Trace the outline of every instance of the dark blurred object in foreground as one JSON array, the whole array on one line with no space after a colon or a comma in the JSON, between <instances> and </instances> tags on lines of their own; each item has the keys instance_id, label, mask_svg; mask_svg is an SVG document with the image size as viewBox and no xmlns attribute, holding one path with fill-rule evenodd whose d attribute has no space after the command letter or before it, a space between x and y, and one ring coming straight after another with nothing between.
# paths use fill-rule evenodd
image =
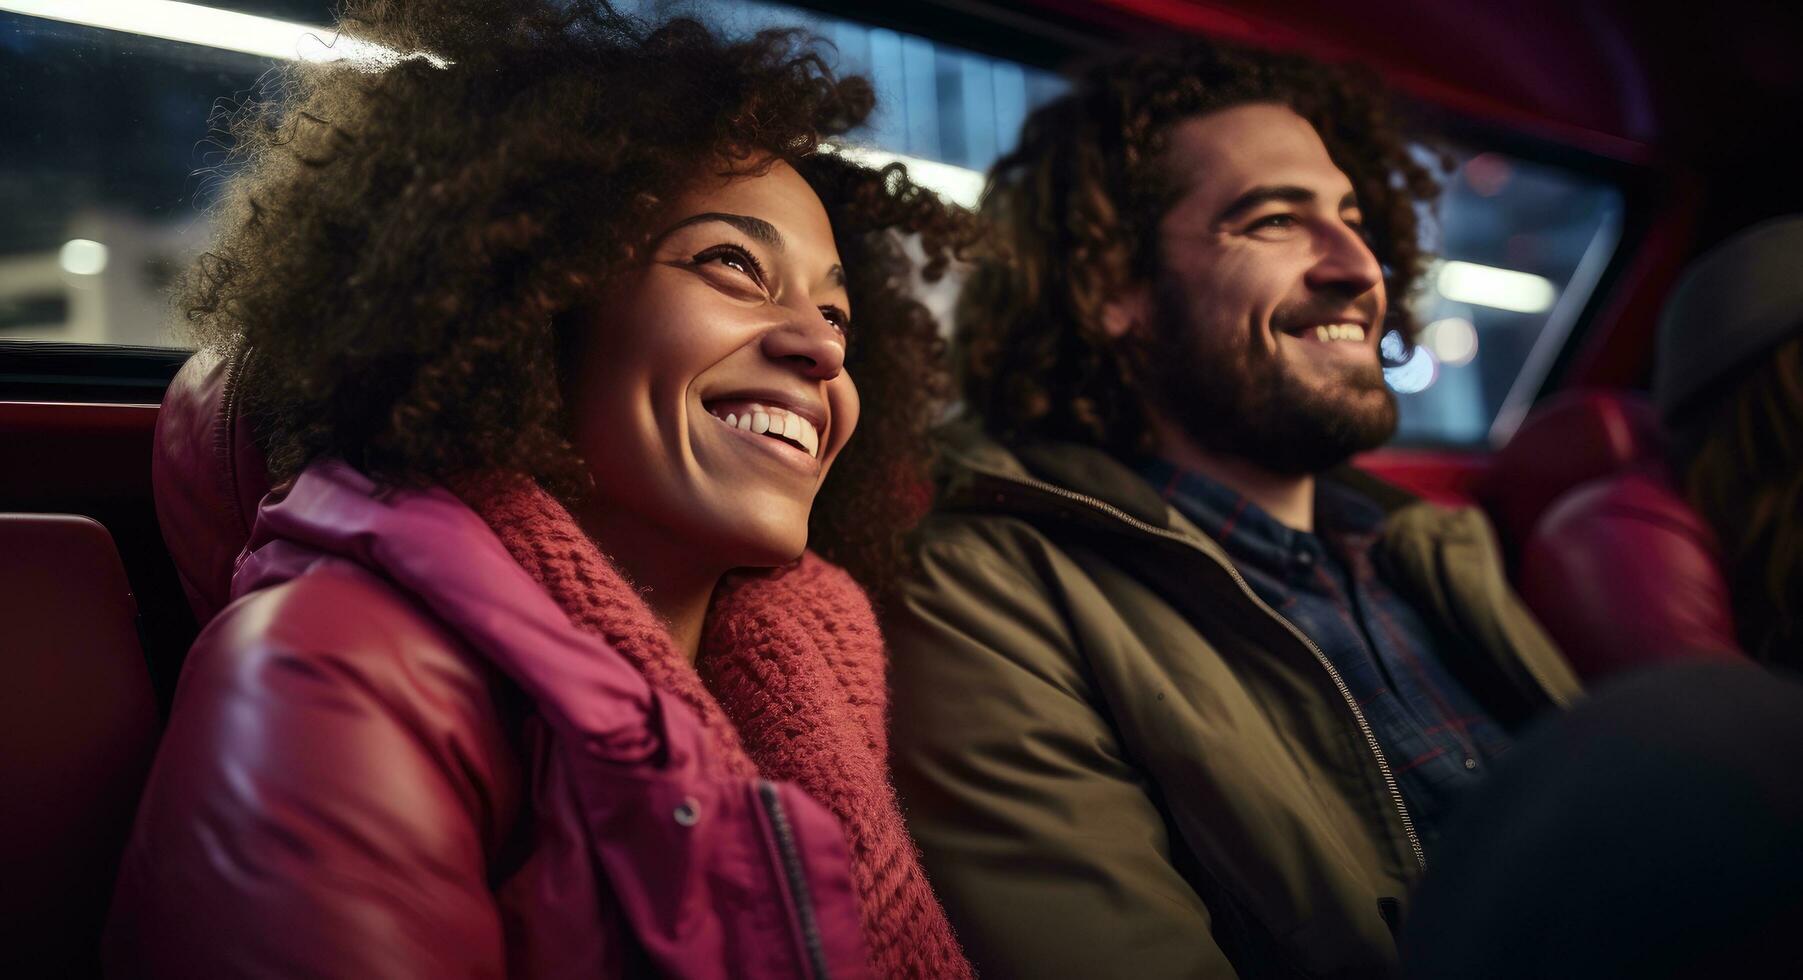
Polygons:
<instances>
[{"instance_id":1,"label":"dark blurred object in foreground","mask_svg":"<svg viewBox=\"0 0 1803 980\"><path fill-rule=\"evenodd\" d=\"M1699 978L1803 975L1803 737L1803 686L1793 676L1749 667L1698 664L1634 674L1525 738L1450 827L1441 853L1416 899L1403 939L1403 961L1411 978Z\"/></svg>"}]
</instances>

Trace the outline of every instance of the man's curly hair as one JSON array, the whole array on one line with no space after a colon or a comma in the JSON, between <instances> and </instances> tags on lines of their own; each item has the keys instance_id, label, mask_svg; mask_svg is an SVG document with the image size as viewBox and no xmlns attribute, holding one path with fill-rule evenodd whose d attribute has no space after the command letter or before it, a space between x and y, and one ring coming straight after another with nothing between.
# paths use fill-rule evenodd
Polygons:
<instances>
[{"instance_id":1,"label":"man's curly hair","mask_svg":"<svg viewBox=\"0 0 1803 980\"><path fill-rule=\"evenodd\" d=\"M227 117L230 177L217 209L220 237L188 274L178 297L202 346L249 345L245 393L275 480L290 479L314 459L332 455L391 485L439 483L498 469L526 473L570 503L583 497L593 480L570 443L560 388L560 355L612 278L644 258L659 207L726 160L791 163L820 195L832 222L858 321L847 363L858 383L865 419L824 485L810 528L817 548L875 587L893 571L899 536L922 509L911 488L925 482L925 432L949 395L941 342L930 314L909 296L897 235L918 234L931 280L976 233L975 219L912 184L900 168L873 171L820 151L820 143L860 124L873 108L872 87L860 77L836 78L808 36L777 30L730 42L690 19L649 27L596 0L351 0L340 19L341 44L373 43L407 56L377 71L367 64L295 64L272 75L273 97L241 106Z\"/></svg>"},{"instance_id":2,"label":"man's curly hair","mask_svg":"<svg viewBox=\"0 0 1803 980\"><path fill-rule=\"evenodd\" d=\"M1103 64L1082 75L1072 92L1038 109L1027 118L1018 147L995 163L981 209L996 227L996 247L972 269L957 310L956 355L966 408L993 435L1009 444L1036 439L1078 441L1128 456L1151 449L1142 384L1135 382L1134 351L1110 342L1101 325L1103 305L1127 287L1152 281L1158 273L1157 226L1180 195L1162 160L1170 131L1183 120L1250 103L1285 104L1314 125L1334 161L1352 180L1392 300L1389 326L1411 342L1416 331L1403 306L1424 265L1415 204L1434 199L1439 186L1430 172L1412 157L1372 79L1366 74L1292 57L1194 41L1175 52L1144 54Z\"/></svg>"}]
</instances>

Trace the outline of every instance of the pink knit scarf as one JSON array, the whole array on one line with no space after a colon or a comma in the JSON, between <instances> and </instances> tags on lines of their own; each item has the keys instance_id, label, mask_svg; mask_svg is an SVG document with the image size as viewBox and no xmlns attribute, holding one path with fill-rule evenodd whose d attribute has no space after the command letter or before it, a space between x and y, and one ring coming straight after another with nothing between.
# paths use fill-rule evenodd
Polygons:
<instances>
[{"instance_id":1,"label":"pink knit scarf","mask_svg":"<svg viewBox=\"0 0 1803 980\"><path fill-rule=\"evenodd\" d=\"M721 775L792 781L835 813L846 833L861 901L861 918L878 976L960 978L973 975L920 865L917 849L907 834L887 772L885 652L869 601L847 573L808 552L798 563L772 572L734 574L715 593L695 666L675 647L665 626L562 506L536 485L520 480L462 494L527 572L545 588L578 626L604 637L658 689L687 703L701 718L713 750L702 763Z\"/></svg>"}]
</instances>

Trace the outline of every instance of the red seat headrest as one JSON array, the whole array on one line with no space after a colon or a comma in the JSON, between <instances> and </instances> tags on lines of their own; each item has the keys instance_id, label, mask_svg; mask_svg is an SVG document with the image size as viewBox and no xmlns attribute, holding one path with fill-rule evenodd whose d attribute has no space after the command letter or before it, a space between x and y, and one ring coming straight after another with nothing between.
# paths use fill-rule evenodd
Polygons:
<instances>
[{"instance_id":1,"label":"red seat headrest","mask_svg":"<svg viewBox=\"0 0 1803 980\"><path fill-rule=\"evenodd\" d=\"M1721 570L1718 544L1710 528L1677 491L1663 462L1651 461L1586 484L1561 497L1551 506L1523 546L1519 578L1520 594L1582 677L1590 681L1621 671L1674 659L1713 658L1740 660L1727 584Z\"/></svg>"},{"instance_id":2,"label":"red seat headrest","mask_svg":"<svg viewBox=\"0 0 1803 980\"><path fill-rule=\"evenodd\" d=\"M1643 460L1663 458L1664 438L1649 400L1637 393L1594 391L1560 393L1536 408L1496 457L1478 492L1505 542L1518 549L1552 501L1580 485L1620 471Z\"/></svg>"},{"instance_id":3,"label":"red seat headrest","mask_svg":"<svg viewBox=\"0 0 1803 980\"><path fill-rule=\"evenodd\" d=\"M167 389L157 421L153 447L152 472L156 511L163 536L198 622L204 625L226 604L238 556L248 539L257 508L269 488L264 459L242 407L240 384L248 354L240 350L229 353L201 350L188 360Z\"/></svg>"}]
</instances>

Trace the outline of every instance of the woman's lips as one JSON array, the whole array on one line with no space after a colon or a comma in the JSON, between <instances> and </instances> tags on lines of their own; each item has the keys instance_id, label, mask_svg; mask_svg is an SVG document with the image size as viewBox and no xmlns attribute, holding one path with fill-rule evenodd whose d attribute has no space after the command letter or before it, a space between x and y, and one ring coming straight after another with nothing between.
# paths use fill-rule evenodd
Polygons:
<instances>
[{"instance_id":1,"label":"woman's lips","mask_svg":"<svg viewBox=\"0 0 1803 980\"><path fill-rule=\"evenodd\" d=\"M821 435L814 423L793 411L763 403L740 399L730 399L707 403L705 407L708 414L729 427L743 434L770 440L779 445L803 454L811 460L818 460L823 442Z\"/></svg>"}]
</instances>

